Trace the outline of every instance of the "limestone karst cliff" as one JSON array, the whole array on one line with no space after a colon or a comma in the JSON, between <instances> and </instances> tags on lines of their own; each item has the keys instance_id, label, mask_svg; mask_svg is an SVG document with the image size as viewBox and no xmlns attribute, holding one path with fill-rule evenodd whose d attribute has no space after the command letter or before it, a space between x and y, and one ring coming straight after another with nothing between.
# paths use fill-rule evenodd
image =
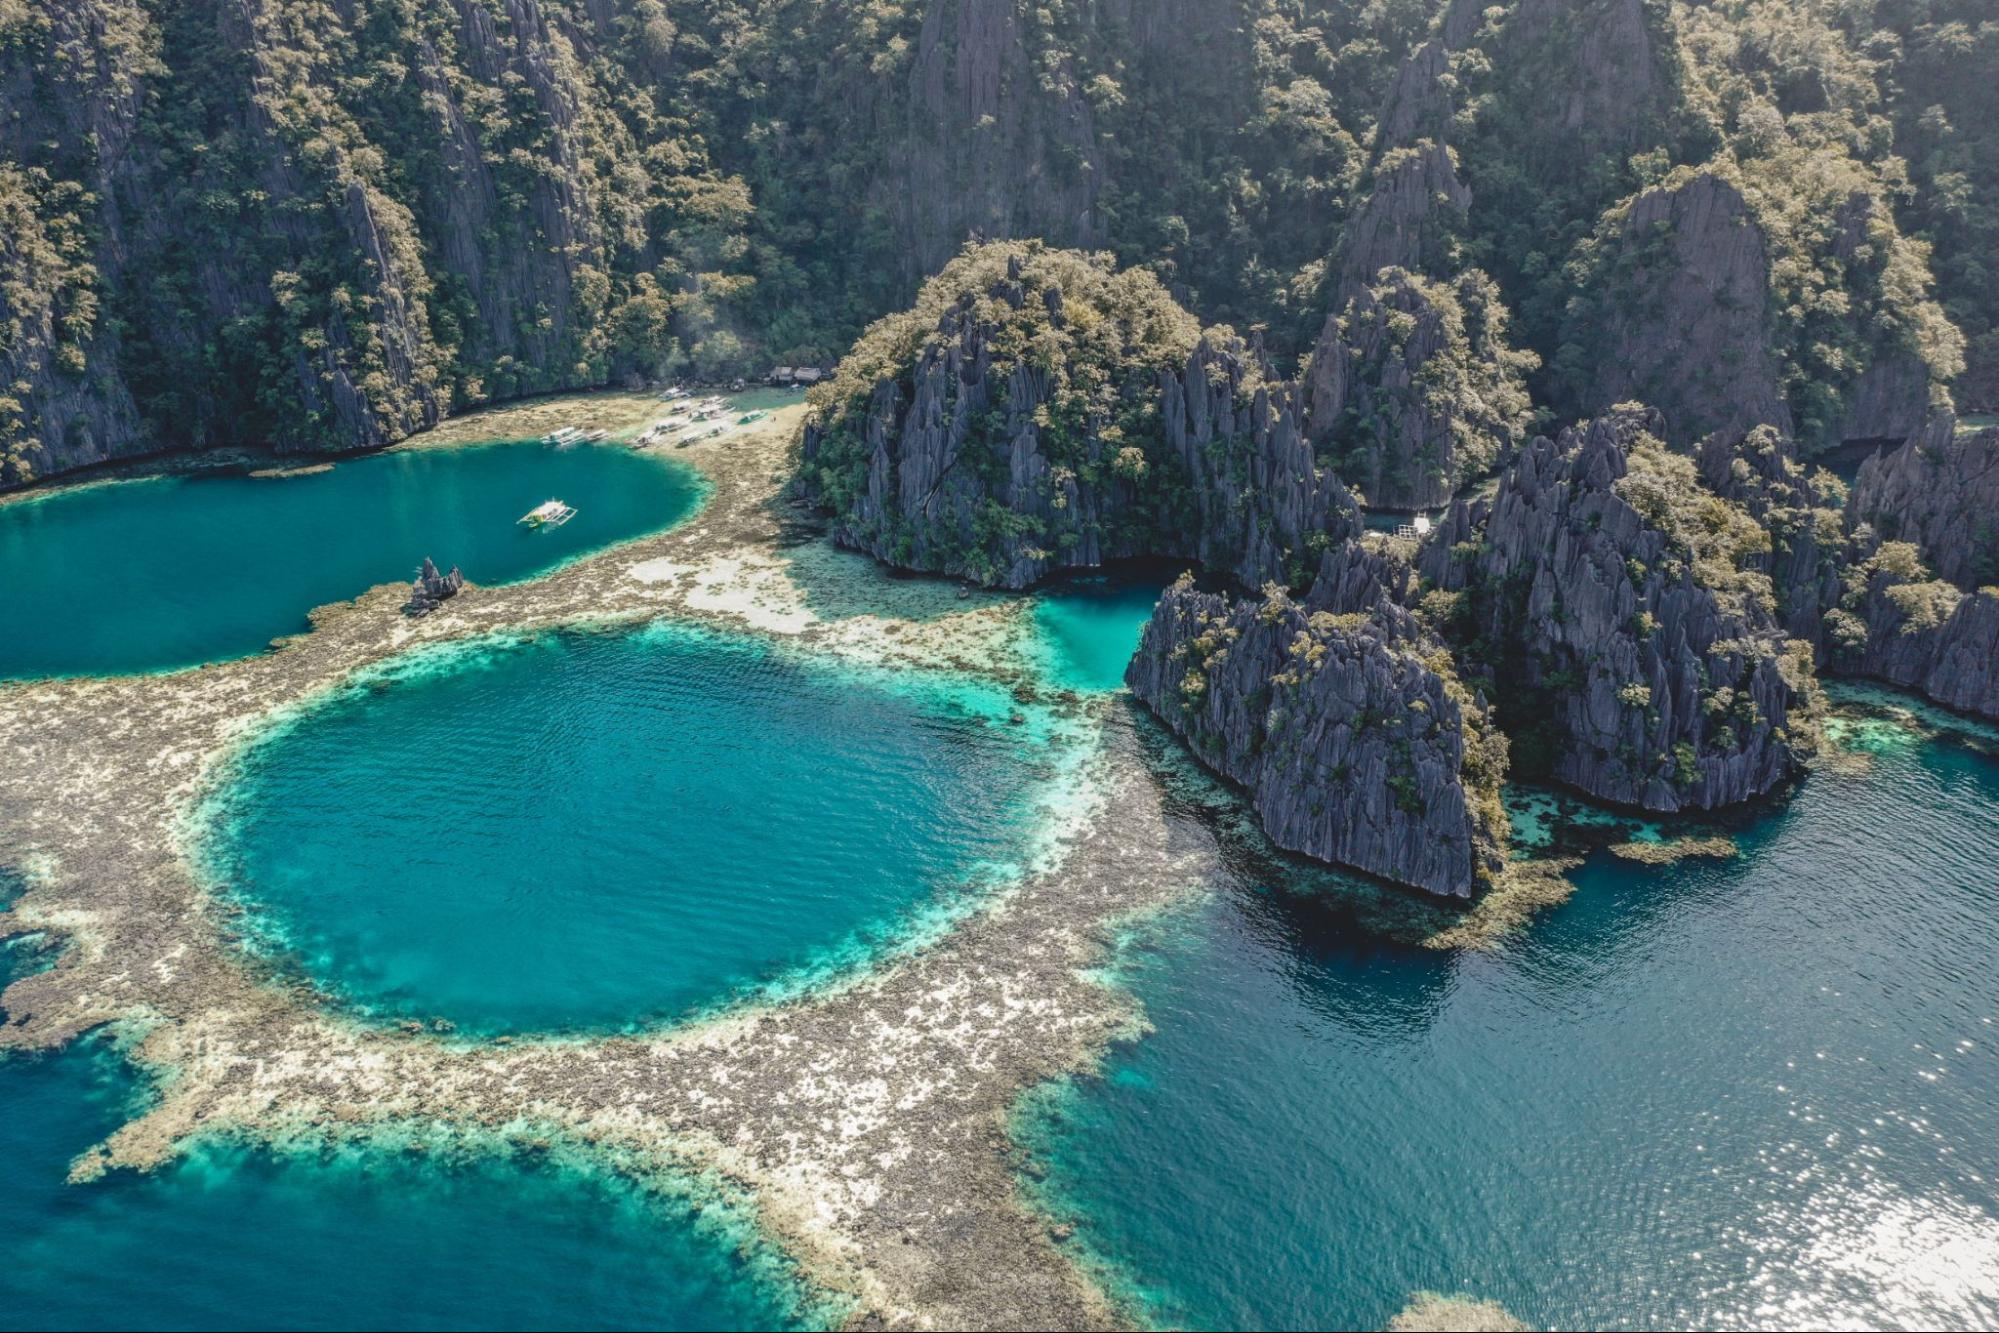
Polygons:
<instances>
[{"instance_id":1,"label":"limestone karst cliff","mask_svg":"<svg viewBox=\"0 0 1999 1333\"><path fill-rule=\"evenodd\" d=\"M1334 474L1319 465L1299 428L1295 388L1268 378L1252 348L1222 330L1204 333L1148 273L1116 270L1100 258L1019 242L970 247L925 288L915 309L875 325L818 396L801 448L798 494L832 514L834 538L902 568L965 576L999 587L1024 588L1058 571L1143 555L1188 557L1253 585L1294 581L1355 523L1352 500Z\"/></svg>"},{"instance_id":2,"label":"limestone karst cliff","mask_svg":"<svg viewBox=\"0 0 1999 1333\"><path fill-rule=\"evenodd\" d=\"M1131 688L1203 763L1242 786L1268 835L1281 847L1448 897L1469 897L1498 871L1508 829L1498 790L1506 768L1505 740L1490 726L1485 708L1458 683L1445 646L1398 599L1409 572L1348 541L1327 554L1308 595L1296 599L1273 587L1256 600L1202 593L1185 579L1162 596L1126 676Z\"/></svg>"},{"instance_id":3,"label":"limestone karst cliff","mask_svg":"<svg viewBox=\"0 0 1999 1333\"><path fill-rule=\"evenodd\" d=\"M1795 442L1766 425L1739 436L1720 432L1701 441L1694 454L1702 481L1710 491L1748 516L1768 536L1768 551L1745 551L1740 558L1741 567L1769 577L1779 625L1796 641L1813 645L1818 661L1824 662L1824 618L1842 600L1844 572L1863 551L1848 532L1844 487L1832 473L1798 461Z\"/></svg>"},{"instance_id":4,"label":"limestone karst cliff","mask_svg":"<svg viewBox=\"0 0 1999 1333\"><path fill-rule=\"evenodd\" d=\"M1742 433L1763 424L1792 435L1796 425L1784 396L1770 335L1769 262L1765 238L1740 190L1718 174L1699 173L1672 187L1656 187L1639 195L1613 219L1594 259L1604 273L1601 292L1571 313L1571 343L1586 350L1584 410L1595 412L1624 401L1644 401L1664 412L1666 432L1676 442L1690 442L1716 432Z\"/></svg>"},{"instance_id":5,"label":"limestone karst cliff","mask_svg":"<svg viewBox=\"0 0 1999 1333\"><path fill-rule=\"evenodd\" d=\"M1508 346L1506 312L1491 281L1474 270L1447 282L1433 282L1392 267L1359 293L1329 325L1314 353L1308 384L1311 434L1344 481L1360 490L1370 505L1395 510L1433 509L1446 505L1465 483L1490 471L1528 433L1533 411L1523 378L1538 359Z\"/></svg>"},{"instance_id":6,"label":"limestone karst cliff","mask_svg":"<svg viewBox=\"0 0 1999 1333\"><path fill-rule=\"evenodd\" d=\"M1850 441L1902 438L1918 429L1941 395L1936 383L1952 372L1926 363L1902 333L1856 319L1837 354L1809 339L1788 287L1800 267L1810 264L1858 292L1876 289L1888 241L1859 237L1885 216L1877 200L1858 189L1838 202L1827 232L1801 235L1798 226L1783 228L1762 193L1746 194L1739 169L1690 171L1644 191L1607 216L1581 267L1581 297L1570 306L1567 325L1568 371L1579 386L1583 409L1595 411L1629 398L1652 403L1665 413L1669 438L1685 445L1714 432L1741 433L1767 424L1817 450Z\"/></svg>"},{"instance_id":7,"label":"limestone karst cliff","mask_svg":"<svg viewBox=\"0 0 1999 1333\"><path fill-rule=\"evenodd\" d=\"M1999 718L1999 589L1988 587L1970 593L1933 576L1912 544L1890 541L1846 572L1847 594L1825 622L1832 663L1839 670L1915 690L1948 707L1989 718Z\"/></svg>"},{"instance_id":8,"label":"limestone karst cliff","mask_svg":"<svg viewBox=\"0 0 1999 1333\"><path fill-rule=\"evenodd\" d=\"M1911 542L1939 575L1967 590L1999 582L1999 429L1963 432L1952 419L1944 416L1894 450L1877 454L1863 463L1852 491L1850 511L1855 521L1868 524L1881 539Z\"/></svg>"},{"instance_id":9,"label":"limestone karst cliff","mask_svg":"<svg viewBox=\"0 0 1999 1333\"><path fill-rule=\"evenodd\" d=\"M1701 485L1691 461L1665 449L1656 414L1626 409L1530 444L1505 474L1491 503L1457 504L1425 548L1421 568L1436 590L1429 604L1466 650L1466 679L1494 699L1522 764L1603 799L1660 811L1712 809L1771 792L1797 773L1815 747L1819 701L1808 646L1791 641L1776 622L1769 578L1744 562L1769 551L1769 538L1752 520Z\"/></svg>"},{"instance_id":10,"label":"limestone karst cliff","mask_svg":"<svg viewBox=\"0 0 1999 1333\"><path fill-rule=\"evenodd\" d=\"M0 157L21 164L40 239L80 234L53 326L17 295L48 284L9 279L0 306L33 329L3 349L18 377L5 430L5 484L152 448L255 445L285 449L379 446L435 422L446 410L494 397L597 384L668 360L705 319L703 227L726 212L726 187L699 156L642 157L643 115L622 47L583 8L528 0L457 0L385 10L340 0L208 0L164 8L127 0L60 0L36 12L0 15L0 81L9 107L35 110L0 121Z\"/></svg>"},{"instance_id":11,"label":"limestone karst cliff","mask_svg":"<svg viewBox=\"0 0 1999 1333\"><path fill-rule=\"evenodd\" d=\"M1697 172L1733 182L1766 242L1766 354L1804 454L1847 439L1901 439L1957 372L1964 345L1931 295L1931 258L1953 275L1937 296L1974 335L1971 392L1989 397L1999 297L1983 263L1999 166L1976 131L1995 45L1948 17L1877 6L1691 5L1673 0L1362 5L908 0L862 7L825 0L4 0L0 29L0 486L143 451L234 445L331 450L379 444L475 403L572 387L831 362L867 322L898 307L969 239L1014 236L1105 248L1154 274L1190 311L1250 334L1284 376L1388 266L1446 283L1482 270L1515 316L1514 342L1543 359L1535 394L1558 415L1598 409L1636 387L1604 386L1592 359L1607 345L1679 355L1631 302L1597 299L1648 247L1622 226ZM1760 393L1745 408L1669 377L1668 431L1690 444L1707 421L1786 420ZM1717 334L1731 319L1689 307L1691 324ZM1751 366L1756 347L1725 347L1722 358Z\"/></svg>"}]
</instances>

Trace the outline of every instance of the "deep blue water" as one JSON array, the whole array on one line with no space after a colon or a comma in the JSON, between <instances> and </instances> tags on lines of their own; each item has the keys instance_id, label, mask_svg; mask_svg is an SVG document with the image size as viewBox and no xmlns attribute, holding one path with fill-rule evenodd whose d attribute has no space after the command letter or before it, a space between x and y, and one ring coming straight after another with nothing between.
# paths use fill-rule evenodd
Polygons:
<instances>
[{"instance_id":1,"label":"deep blue water","mask_svg":"<svg viewBox=\"0 0 1999 1333\"><path fill-rule=\"evenodd\" d=\"M1142 932L1125 965L1158 1030L1115 1056L1104 1075L1044 1097L1022 1121L1050 1169L1047 1192L1163 1322L1194 1327L1379 1328L1422 1288L1498 1299L1532 1327L1990 1327L1999 1321L1999 974L1999 761L1964 747L1873 727L1871 773L1815 775L1793 802L1743 835L1741 859L1649 870L1599 855L1585 866L1577 895L1495 953L1437 954L1365 936L1336 911L1285 892L1271 863L1238 854L1209 897Z\"/></svg>"},{"instance_id":2,"label":"deep blue water","mask_svg":"<svg viewBox=\"0 0 1999 1333\"><path fill-rule=\"evenodd\" d=\"M385 1017L441 1018L477 1031L613 1028L682 1015L802 967L848 960L1023 851L1035 787L1055 759L1046 731L998 688L919 674L857 671L807 660L759 641L661 625L639 632L546 635L430 653L309 710L253 749L208 815L211 864L220 882L251 907L256 938L364 1010Z\"/></svg>"},{"instance_id":3,"label":"deep blue water","mask_svg":"<svg viewBox=\"0 0 1999 1333\"><path fill-rule=\"evenodd\" d=\"M151 478L71 489L0 506L0 679L168 669L245 656L264 649L273 638L304 631L313 607L352 597L379 583L411 579L426 555L488 586L532 577L580 555L675 524L694 511L704 491L696 473L666 457L611 446L564 448L526 444L406 450L339 461L331 471L280 478L214 475ZM552 496L576 507L576 517L560 528L534 531L516 526L520 515Z\"/></svg>"},{"instance_id":4,"label":"deep blue water","mask_svg":"<svg viewBox=\"0 0 1999 1333\"><path fill-rule=\"evenodd\" d=\"M136 1092L132 1076L95 1038L52 1056L0 1058L0 1198L0 1328L413 1328L794 1328L806 1312L781 1276L742 1254L740 1226L608 1177L559 1165L486 1160L450 1164L383 1151L275 1158L218 1144L148 1176L119 1173L82 1186L65 1183L69 1162L121 1124Z\"/></svg>"}]
</instances>

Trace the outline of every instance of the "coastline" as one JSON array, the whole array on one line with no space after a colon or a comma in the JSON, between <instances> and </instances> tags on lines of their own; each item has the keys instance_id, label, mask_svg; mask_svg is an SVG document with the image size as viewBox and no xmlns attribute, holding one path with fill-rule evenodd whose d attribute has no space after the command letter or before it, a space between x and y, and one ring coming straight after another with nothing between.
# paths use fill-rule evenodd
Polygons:
<instances>
[{"instance_id":1,"label":"coastline","mask_svg":"<svg viewBox=\"0 0 1999 1333\"><path fill-rule=\"evenodd\" d=\"M420 1124L468 1143L490 1137L521 1147L552 1136L671 1175L722 1181L750 1202L762 1232L860 1324L1106 1327L1129 1319L1076 1265L1018 1189L1006 1125L1019 1096L1048 1079L1092 1068L1112 1039L1137 1029L1136 1002L1086 974L1107 956L1115 922L1170 901L1196 878L1166 850L1159 795L1121 705L1091 702L1101 732L1086 785L1098 793L1017 886L978 899L958 918L832 984L738 1005L668 1030L631 1035L478 1042L369 1026L328 1009L308 987L267 974L231 940L228 907L204 887L186 842L186 816L230 753L281 714L406 651L494 634L631 623L661 616L776 640L855 664L971 672L1011 685L1023 680L1017 599L959 598L950 584L894 580L799 538L777 499L796 406L760 428L677 453L709 480L709 502L679 528L612 547L522 583L467 591L421 622L403 618L396 584L314 611L313 629L254 657L162 675L21 682L0 687L0 855L29 881L3 928L65 938L57 964L10 986L0 1051L53 1047L108 1023L121 1029L129 1059L152 1076L157 1100L73 1169L76 1179L173 1160L192 1138L221 1134L274 1145L378 1137ZM842 580L865 577L893 613L864 612Z\"/></svg>"}]
</instances>

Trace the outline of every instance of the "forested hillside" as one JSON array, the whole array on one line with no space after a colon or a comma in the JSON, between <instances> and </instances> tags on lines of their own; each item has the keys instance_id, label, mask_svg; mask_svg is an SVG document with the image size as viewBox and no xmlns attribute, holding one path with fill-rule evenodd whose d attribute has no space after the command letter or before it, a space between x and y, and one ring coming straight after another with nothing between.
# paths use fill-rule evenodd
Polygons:
<instances>
[{"instance_id":1,"label":"forested hillside","mask_svg":"<svg viewBox=\"0 0 1999 1333\"><path fill-rule=\"evenodd\" d=\"M1809 449L1902 428L1948 389L1967 407L1999 401L1999 136L1992 135L1999 24L1976 0L1720 0L1524 0L1494 6L1394 0L0 0L0 485L148 450L242 444L318 450L389 442L471 404L542 391L688 374L711 378L836 358L868 322L900 307L973 236L1037 237L1148 269L1199 319L1256 334L1279 370L1373 339L1328 326L1391 265L1487 302L1543 409L1566 417L1646 396L1678 431L1773 416ZM1732 249L1728 310L1680 310L1688 260L1709 263L1719 225L1750 239ZM1687 374L1742 345L1764 360L1689 390ZM1667 312L1695 333L1661 341Z\"/></svg>"}]
</instances>

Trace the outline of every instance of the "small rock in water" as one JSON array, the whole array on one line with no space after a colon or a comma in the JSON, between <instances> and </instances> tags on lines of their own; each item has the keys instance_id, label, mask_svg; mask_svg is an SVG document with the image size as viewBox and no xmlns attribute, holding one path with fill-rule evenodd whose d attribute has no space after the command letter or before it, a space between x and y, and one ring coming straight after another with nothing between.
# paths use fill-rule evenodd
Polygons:
<instances>
[{"instance_id":1,"label":"small rock in water","mask_svg":"<svg viewBox=\"0 0 1999 1333\"><path fill-rule=\"evenodd\" d=\"M411 595L404 608L405 614L419 616L427 613L458 593L464 585L464 577L458 566L453 566L448 574L440 574L432 559L425 557L420 574L413 583Z\"/></svg>"}]
</instances>

